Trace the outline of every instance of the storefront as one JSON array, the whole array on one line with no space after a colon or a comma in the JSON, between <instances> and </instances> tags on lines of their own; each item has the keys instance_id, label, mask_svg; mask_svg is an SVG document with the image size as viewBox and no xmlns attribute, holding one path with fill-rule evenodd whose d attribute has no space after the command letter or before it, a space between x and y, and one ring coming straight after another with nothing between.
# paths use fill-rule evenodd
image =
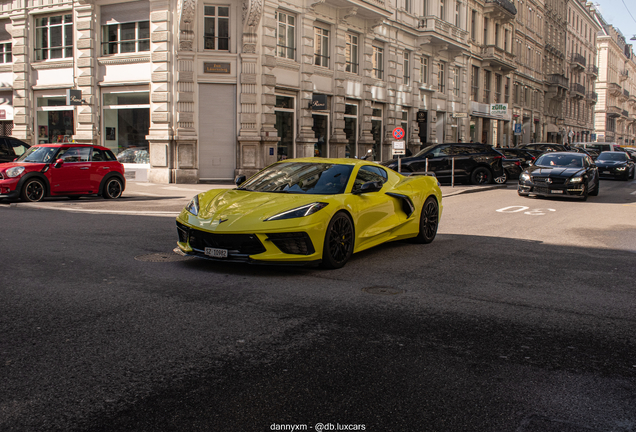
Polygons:
<instances>
[{"instance_id":1,"label":"storefront","mask_svg":"<svg viewBox=\"0 0 636 432\"><path fill-rule=\"evenodd\" d=\"M347 141L345 149L345 157L356 157L358 154L357 146L358 140L358 104L353 101L348 101L345 106L344 120L345 124L344 130Z\"/></svg>"},{"instance_id":2,"label":"storefront","mask_svg":"<svg viewBox=\"0 0 636 432\"><path fill-rule=\"evenodd\" d=\"M66 104L66 90L62 89L48 92L35 92L37 119L37 143L54 143L71 142L75 132L74 113L74 107Z\"/></svg>"},{"instance_id":3,"label":"storefront","mask_svg":"<svg viewBox=\"0 0 636 432\"><path fill-rule=\"evenodd\" d=\"M12 91L2 91L0 94L0 136L11 136L13 128L13 108L12 103L13 99L13 95Z\"/></svg>"},{"instance_id":4,"label":"storefront","mask_svg":"<svg viewBox=\"0 0 636 432\"><path fill-rule=\"evenodd\" d=\"M275 126L279 138L277 156L277 161L295 157L295 147L294 143L295 135L295 96L280 94L276 96L275 110L276 120Z\"/></svg>"}]
</instances>

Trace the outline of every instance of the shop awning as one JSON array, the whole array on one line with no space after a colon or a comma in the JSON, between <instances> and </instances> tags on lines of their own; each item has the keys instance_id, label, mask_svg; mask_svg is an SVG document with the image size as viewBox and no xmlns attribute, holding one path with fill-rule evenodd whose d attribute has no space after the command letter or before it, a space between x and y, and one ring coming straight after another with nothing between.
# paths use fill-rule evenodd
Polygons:
<instances>
[{"instance_id":1,"label":"shop awning","mask_svg":"<svg viewBox=\"0 0 636 432\"><path fill-rule=\"evenodd\" d=\"M551 133L559 133L559 129L556 125L552 124L546 124L546 132Z\"/></svg>"}]
</instances>

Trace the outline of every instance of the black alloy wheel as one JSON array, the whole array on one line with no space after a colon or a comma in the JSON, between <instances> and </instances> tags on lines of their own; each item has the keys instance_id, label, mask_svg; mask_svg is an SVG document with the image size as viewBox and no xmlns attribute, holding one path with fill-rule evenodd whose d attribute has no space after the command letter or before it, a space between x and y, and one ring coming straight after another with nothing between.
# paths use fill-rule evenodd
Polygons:
<instances>
[{"instance_id":1,"label":"black alloy wheel","mask_svg":"<svg viewBox=\"0 0 636 432\"><path fill-rule=\"evenodd\" d=\"M104 191L103 195L105 199L115 199L121 197L123 189L122 183L117 177L109 179L104 187Z\"/></svg>"},{"instance_id":2,"label":"black alloy wheel","mask_svg":"<svg viewBox=\"0 0 636 432\"><path fill-rule=\"evenodd\" d=\"M438 227L439 217L439 207L437 201L433 196L429 196L423 205L420 220L418 236L414 238L415 242L423 244L429 244L435 239Z\"/></svg>"},{"instance_id":3,"label":"black alloy wheel","mask_svg":"<svg viewBox=\"0 0 636 432\"><path fill-rule=\"evenodd\" d=\"M24 201L33 202L38 202L42 200L45 194L45 188L43 182L39 179L32 179L27 181L23 188L21 192L21 197Z\"/></svg>"},{"instance_id":4,"label":"black alloy wheel","mask_svg":"<svg viewBox=\"0 0 636 432\"><path fill-rule=\"evenodd\" d=\"M352 255L354 246L354 230L352 220L343 212L339 212L333 217L328 226L326 231L323 252L322 267L329 269L335 269L343 267Z\"/></svg>"},{"instance_id":5,"label":"black alloy wheel","mask_svg":"<svg viewBox=\"0 0 636 432\"><path fill-rule=\"evenodd\" d=\"M478 167L473 170L471 176L471 180L472 184L478 185L489 184L492 180L492 176L490 172L487 168L483 167Z\"/></svg>"}]
</instances>

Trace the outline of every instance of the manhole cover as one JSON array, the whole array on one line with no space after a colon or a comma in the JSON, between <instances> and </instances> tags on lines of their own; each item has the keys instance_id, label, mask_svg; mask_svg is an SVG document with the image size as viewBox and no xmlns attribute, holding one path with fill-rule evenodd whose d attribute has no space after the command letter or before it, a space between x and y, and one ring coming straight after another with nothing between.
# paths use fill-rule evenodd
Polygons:
<instances>
[{"instance_id":1,"label":"manhole cover","mask_svg":"<svg viewBox=\"0 0 636 432\"><path fill-rule=\"evenodd\" d=\"M137 256L136 255L135 260L147 262L172 262L183 261L192 259L192 257L181 255L183 254L177 254L175 250L170 253L156 253Z\"/></svg>"},{"instance_id":2,"label":"manhole cover","mask_svg":"<svg viewBox=\"0 0 636 432\"><path fill-rule=\"evenodd\" d=\"M392 295L403 294L406 290L392 287L384 286L374 286L372 287L367 287L362 289L362 291L370 294L379 295Z\"/></svg>"}]
</instances>

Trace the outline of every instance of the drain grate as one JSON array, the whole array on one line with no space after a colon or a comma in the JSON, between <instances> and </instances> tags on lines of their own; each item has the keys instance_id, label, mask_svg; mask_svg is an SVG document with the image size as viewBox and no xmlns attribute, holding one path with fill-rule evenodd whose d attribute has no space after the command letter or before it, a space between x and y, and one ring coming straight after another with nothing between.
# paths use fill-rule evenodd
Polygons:
<instances>
[{"instance_id":1,"label":"drain grate","mask_svg":"<svg viewBox=\"0 0 636 432\"><path fill-rule=\"evenodd\" d=\"M369 294L380 295L396 295L405 293L406 291L402 289L386 286L374 286L362 288L362 291Z\"/></svg>"},{"instance_id":2,"label":"drain grate","mask_svg":"<svg viewBox=\"0 0 636 432\"><path fill-rule=\"evenodd\" d=\"M135 260L147 262L173 262L184 261L192 259L192 257L187 256L177 253L175 249L170 253L155 253L137 256L136 255Z\"/></svg>"}]
</instances>

